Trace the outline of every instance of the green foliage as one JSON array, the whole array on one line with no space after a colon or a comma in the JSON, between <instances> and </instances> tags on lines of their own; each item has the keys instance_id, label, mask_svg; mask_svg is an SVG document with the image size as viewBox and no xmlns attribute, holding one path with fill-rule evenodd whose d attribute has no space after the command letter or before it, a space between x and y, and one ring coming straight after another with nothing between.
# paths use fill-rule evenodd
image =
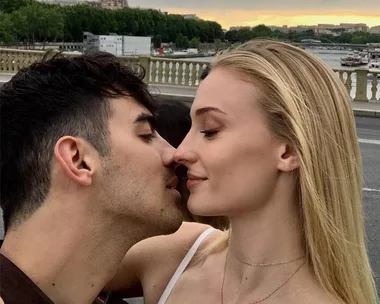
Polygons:
<instances>
[{"instance_id":1,"label":"green foliage","mask_svg":"<svg viewBox=\"0 0 380 304\"><path fill-rule=\"evenodd\" d=\"M13 37L12 41L27 41L29 45L33 46L36 41L40 41L46 43L47 40L55 41L63 36L64 22L64 16L59 7L46 5L41 5L38 3L34 3L22 7L8 15L9 21L11 25L8 29L7 35Z\"/></svg>"},{"instance_id":2,"label":"green foliage","mask_svg":"<svg viewBox=\"0 0 380 304\"><path fill-rule=\"evenodd\" d=\"M161 48L162 42L162 37L159 33L158 35L155 35L153 41L155 49L156 48Z\"/></svg>"},{"instance_id":3,"label":"green foliage","mask_svg":"<svg viewBox=\"0 0 380 304\"><path fill-rule=\"evenodd\" d=\"M200 37L201 42L213 42L214 39L223 38L223 32L221 27L218 23L209 21L185 20L182 16L165 14L157 10L150 9L128 8L114 11L96 8L84 5L62 7L65 14L65 32L64 37L65 41L81 42L84 31L88 31L94 34L105 34L116 33L120 35L152 36L156 46L163 42L175 42L180 33L190 39Z\"/></svg>"},{"instance_id":4,"label":"green foliage","mask_svg":"<svg viewBox=\"0 0 380 304\"><path fill-rule=\"evenodd\" d=\"M177 48L181 49L185 49L189 48L190 45L189 40L188 38L181 33L180 33L177 38L175 42L177 47Z\"/></svg>"},{"instance_id":5,"label":"green foliage","mask_svg":"<svg viewBox=\"0 0 380 304\"><path fill-rule=\"evenodd\" d=\"M200 43L214 43L220 47L225 40L231 43L238 43L247 41L254 38L263 37L269 37L283 40L300 41L307 38L316 38L313 31L283 33L279 31L273 31L265 25L259 25L251 29L247 28L228 32L224 34L220 24L216 22L200 20L189 20L180 15L162 13L161 11L152 9L128 8L116 10L101 9L87 5L61 6L37 2L33 0L0 0L0 43L28 42L31 46L36 42L58 41L77 42L83 42L83 32L87 31L97 34L107 35L113 33L121 35L151 36L156 47L160 46L164 42L174 42L181 48L190 47L198 47ZM380 42L380 34L361 33L344 33L340 36L324 35L317 38L324 42L357 43Z\"/></svg>"},{"instance_id":6,"label":"green foliage","mask_svg":"<svg viewBox=\"0 0 380 304\"><path fill-rule=\"evenodd\" d=\"M280 39L281 40L286 40L296 42L300 42L304 39L317 39L322 42L331 43L337 43L360 44L373 43L380 42L380 35L362 32L350 33L343 33L339 36L327 35L316 36L313 30L309 30L301 32L289 31L288 33L284 33L277 30L273 31L269 28L264 25L260 25L251 29L249 28L244 28L237 30L227 31L225 35L225 39L232 43L243 42L247 41L251 39L263 37Z\"/></svg>"},{"instance_id":7,"label":"green foliage","mask_svg":"<svg viewBox=\"0 0 380 304\"><path fill-rule=\"evenodd\" d=\"M218 38L214 40L214 47L217 52L218 50L222 49L222 40L219 38Z\"/></svg>"},{"instance_id":8,"label":"green foliage","mask_svg":"<svg viewBox=\"0 0 380 304\"><path fill-rule=\"evenodd\" d=\"M35 2L34 0L0 0L0 11L2 11L6 13L11 13L23 7L31 4Z\"/></svg>"},{"instance_id":9,"label":"green foliage","mask_svg":"<svg viewBox=\"0 0 380 304\"><path fill-rule=\"evenodd\" d=\"M3 42L8 43L12 41L12 33L11 35L12 29L12 24L11 19L9 14L6 14L0 11L0 41L5 41Z\"/></svg>"},{"instance_id":10,"label":"green foliage","mask_svg":"<svg viewBox=\"0 0 380 304\"><path fill-rule=\"evenodd\" d=\"M199 38L195 37L191 39L189 44L190 48L197 48L198 50L200 43L201 43Z\"/></svg>"}]
</instances>

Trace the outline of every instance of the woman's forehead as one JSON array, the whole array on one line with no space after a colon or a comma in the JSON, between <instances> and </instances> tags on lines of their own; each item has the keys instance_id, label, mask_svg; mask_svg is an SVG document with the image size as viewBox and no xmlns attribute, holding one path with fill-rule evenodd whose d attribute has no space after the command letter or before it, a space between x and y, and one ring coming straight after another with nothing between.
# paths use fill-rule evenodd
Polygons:
<instances>
[{"instance_id":1,"label":"woman's forehead","mask_svg":"<svg viewBox=\"0 0 380 304\"><path fill-rule=\"evenodd\" d=\"M255 103L259 96L259 90L252 84L242 79L238 72L229 69L219 68L212 71L200 85L197 91L194 102L191 111L192 118L199 109L207 107L216 107L224 112L245 111L247 106L251 107Z\"/></svg>"}]
</instances>

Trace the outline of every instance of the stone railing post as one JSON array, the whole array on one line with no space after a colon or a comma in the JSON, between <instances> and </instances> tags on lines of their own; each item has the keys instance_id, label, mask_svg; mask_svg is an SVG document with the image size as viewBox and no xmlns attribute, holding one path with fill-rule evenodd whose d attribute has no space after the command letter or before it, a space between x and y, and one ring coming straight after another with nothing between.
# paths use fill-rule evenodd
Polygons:
<instances>
[{"instance_id":1,"label":"stone railing post","mask_svg":"<svg viewBox=\"0 0 380 304\"><path fill-rule=\"evenodd\" d=\"M146 84L149 84L150 68L150 57L148 56L143 56L139 57L139 63L145 70L145 75L144 79L143 79Z\"/></svg>"},{"instance_id":2,"label":"stone railing post","mask_svg":"<svg viewBox=\"0 0 380 304\"><path fill-rule=\"evenodd\" d=\"M367 78L368 70L362 69L358 69L354 72L356 72L356 92L355 96L354 101L367 102L368 102L367 91Z\"/></svg>"}]
</instances>

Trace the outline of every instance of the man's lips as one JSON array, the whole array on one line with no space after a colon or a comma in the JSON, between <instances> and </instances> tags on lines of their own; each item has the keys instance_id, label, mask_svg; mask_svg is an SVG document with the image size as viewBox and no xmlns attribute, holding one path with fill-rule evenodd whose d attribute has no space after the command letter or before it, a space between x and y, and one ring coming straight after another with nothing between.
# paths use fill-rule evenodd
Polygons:
<instances>
[{"instance_id":1,"label":"man's lips","mask_svg":"<svg viewBox=\"0 0 380 304\"><path fill-rule=\"evenodd\" d=\"M172 189L176 188L178 184L178 179L175 175L169 182L166 186L167 188Z\"/></svg>"}]
</instances>

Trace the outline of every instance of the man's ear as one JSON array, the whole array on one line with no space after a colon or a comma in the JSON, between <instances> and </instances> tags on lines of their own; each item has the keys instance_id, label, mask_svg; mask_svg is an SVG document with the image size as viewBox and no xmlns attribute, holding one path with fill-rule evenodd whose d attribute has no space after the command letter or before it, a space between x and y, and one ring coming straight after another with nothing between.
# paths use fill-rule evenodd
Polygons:
<instances>
[{"instance_id":1,"label":"man's ear","mask_svg":"<svg viewBox=\"0 0 380 304\"><path fill-rule=\"evenodd\" d=\"M88 186L92 183L95 166L95 161L93 153L91 153L89 145L82 139L70 136L64 136L59 139L55 146L54 151L54 155L58 163L69 178L73 181L83 186Z\"/></svg>"},{"instance_id":2,"label":"man's ear","mask_svg":"<svg viewBox=\"0 0 380 304\"><path fill-rule=\"evenodd\" d=\"M292 145L284 143L280 148L279 152L278 169L281 171L286 172L290 172L295 170L299 168L300 163L298 154L296 150Z\"/></svg>"}]
</instances>

